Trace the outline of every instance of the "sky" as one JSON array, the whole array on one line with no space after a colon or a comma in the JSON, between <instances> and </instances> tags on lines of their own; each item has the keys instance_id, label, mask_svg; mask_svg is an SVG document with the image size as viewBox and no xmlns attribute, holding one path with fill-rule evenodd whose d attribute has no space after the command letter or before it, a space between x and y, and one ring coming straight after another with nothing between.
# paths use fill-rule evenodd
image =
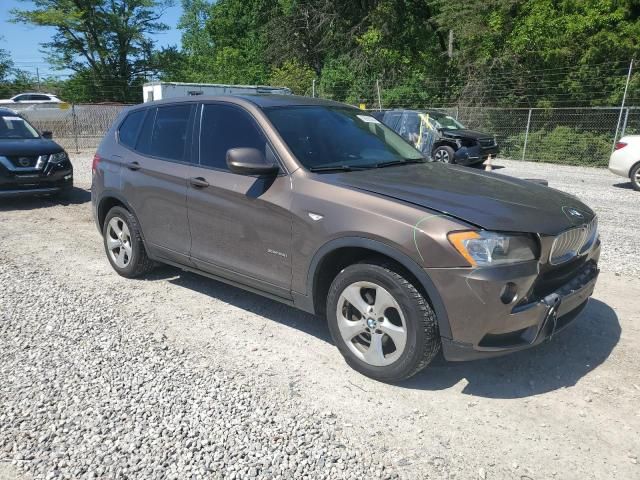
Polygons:
<instances>
[{"instance_id":1,"label":"sky","mask_svg":"<svg viewBox=\"0 0 640 480\"><path fill-rule=\"evenodd\" d=\"M30 7L30 1L8 0L0 0L0 47L9 52L16 67L35 74L37 68L41 76L58 75L63 72L52 70L45 60L45 56L41 51L40 44L49 41L54 31L53 29L29 26L21 24L14 24L9 22L11 9L16 8L26 9ZM180 45L181 33L176 27L182 11L178 1L178 5L167 10L163 16L162 21L169 26L170 30L153 36L159 46Z\"/></svg>"}]
</instances>

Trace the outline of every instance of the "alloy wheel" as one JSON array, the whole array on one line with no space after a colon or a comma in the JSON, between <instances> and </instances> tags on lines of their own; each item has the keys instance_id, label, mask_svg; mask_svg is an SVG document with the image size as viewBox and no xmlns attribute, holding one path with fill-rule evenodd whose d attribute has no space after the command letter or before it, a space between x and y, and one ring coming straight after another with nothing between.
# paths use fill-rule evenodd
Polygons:
<instances>
[{"instance_id":1,"label":"alloy wheel","mask_svg":"<svg viewBox=\"0 0 640 480\"><path fill-rule=\"evenodd\" d=\"M450 160L449 155L447 151L443 149L438 149L435 153L434 157L436 161L444 163L450 163Z\"/></svg>"},{"instance_id":2,"label":"alloy wheel","mask_svg":"<svg viewBox=\"0 0 640 480\"><path fill-rule=\"evenodd\" d=\"M340 333L349 350L361 360L372 366L386 366L392 364L403 354L407 341L407 329L403 313L396 299L383 287L372 282L360 281L347 286L340 295L337 307L337 322Z\"/></svg>"},{"instance_id":3,"label":"alloy wheel","mask_svg":"<svg viewBox=\"0 0 640 480\"><path fill-rule=\"evenodd\" d=\"M126 223L122 218L115 216L109 222L107 227L106 236L107 249L112 260L118 268L126 268L132 260L132 248L130 231Z\"/></svg>"}]
</instances>

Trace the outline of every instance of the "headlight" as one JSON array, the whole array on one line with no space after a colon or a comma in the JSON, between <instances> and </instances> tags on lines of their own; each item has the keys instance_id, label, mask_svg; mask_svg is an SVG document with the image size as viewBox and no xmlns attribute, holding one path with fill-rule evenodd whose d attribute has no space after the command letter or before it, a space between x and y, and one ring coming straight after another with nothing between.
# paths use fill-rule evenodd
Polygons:
<instances>
[{"instance_id":1,"label":"headlight","mask_svg":"<svg viewBox=\"0 0 640 480\"><path fill-rule=\"evenodd\" d=\"M526 235L512 235L486 231L457 231L449 233L448 238L457 251L473 266L491 266L508 264L534 260L536 256L537 245L533 239Z\"/></svg>"},{"instance_id":2,"label":"headlight","mask_svg":"<svg viewBox=\"0 0 640 480\"><path fill-rule=\"evenodd\" d=\"M62 151L64 152L55 153L50 155L49 158L49 162L52 163L60 163L68 159L66 152Z\"/></svg>"}]
</instances>

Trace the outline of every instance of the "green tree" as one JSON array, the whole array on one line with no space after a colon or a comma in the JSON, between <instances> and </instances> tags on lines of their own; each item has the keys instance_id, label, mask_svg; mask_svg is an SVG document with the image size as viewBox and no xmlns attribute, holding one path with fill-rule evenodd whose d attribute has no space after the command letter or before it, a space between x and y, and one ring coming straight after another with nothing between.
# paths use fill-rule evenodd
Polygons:
<instances>
[{"instance_id":1,"label":"green tree","mask_svg":"<svg viewBox=\"0 0 640 480\"><path fill-rule=\"evenodd\" d=\"M55 32L50 42L43 44L51 63L61 69L70 69L76 73L71 82L83 87L77 92L89 100L95 92L104 100L133 101L139 100L141 93L138 87L150 70L150 60L154 53L154 43L150 38L150 34L166 30L167 26L159 21L165 9L172 0L32 0L33 9L16 9L12 11L13 21L38 26L54 27Z\"/></svg>"},{"instance_id":2,"label":"green tree","mask_svg":"<svg viewBox=\"0 0 640 480\"><path fill-rule=\"evenodd\" d=\"M275 86L286 86L290 88L294 94L301 95L311 95L313 81L316 75L313 69L308 66L303 65L295 60L287 60L282 66L274 68L269 79L269 84Z\"/></svg>"}]
</instances>

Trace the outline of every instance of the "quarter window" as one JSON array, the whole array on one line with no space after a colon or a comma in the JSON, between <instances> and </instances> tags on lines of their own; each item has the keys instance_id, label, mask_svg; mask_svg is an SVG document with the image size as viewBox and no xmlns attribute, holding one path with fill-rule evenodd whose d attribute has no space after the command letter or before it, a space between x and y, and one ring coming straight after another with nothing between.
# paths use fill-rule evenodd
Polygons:
<instances>
[{"instance_id":1,"label":"quarter window","mask_svg":"<svg viewBox=\"0 0 640 480\"><path fill-rule=\"evenodd\" d=\"M234 106L217 104L205 104L203 108L200 138L200 165L221 169L228 170L226 162L226 154L229 149L236 148L256 148L266 155L266 139L250 115L242 110Z\"/></svg>"},{"instance_id":2,"label":"quarter window","mask_svg":"<svg viewBox=\"0 0 640 480\"><path fill-rule=\"evenodd\" d=\"M119 137L120 143L133 149L135 148L138 133L142 124L146 110L139 110L129 114L122 123L119 129Z\"/></svg>"}]
</instances>

